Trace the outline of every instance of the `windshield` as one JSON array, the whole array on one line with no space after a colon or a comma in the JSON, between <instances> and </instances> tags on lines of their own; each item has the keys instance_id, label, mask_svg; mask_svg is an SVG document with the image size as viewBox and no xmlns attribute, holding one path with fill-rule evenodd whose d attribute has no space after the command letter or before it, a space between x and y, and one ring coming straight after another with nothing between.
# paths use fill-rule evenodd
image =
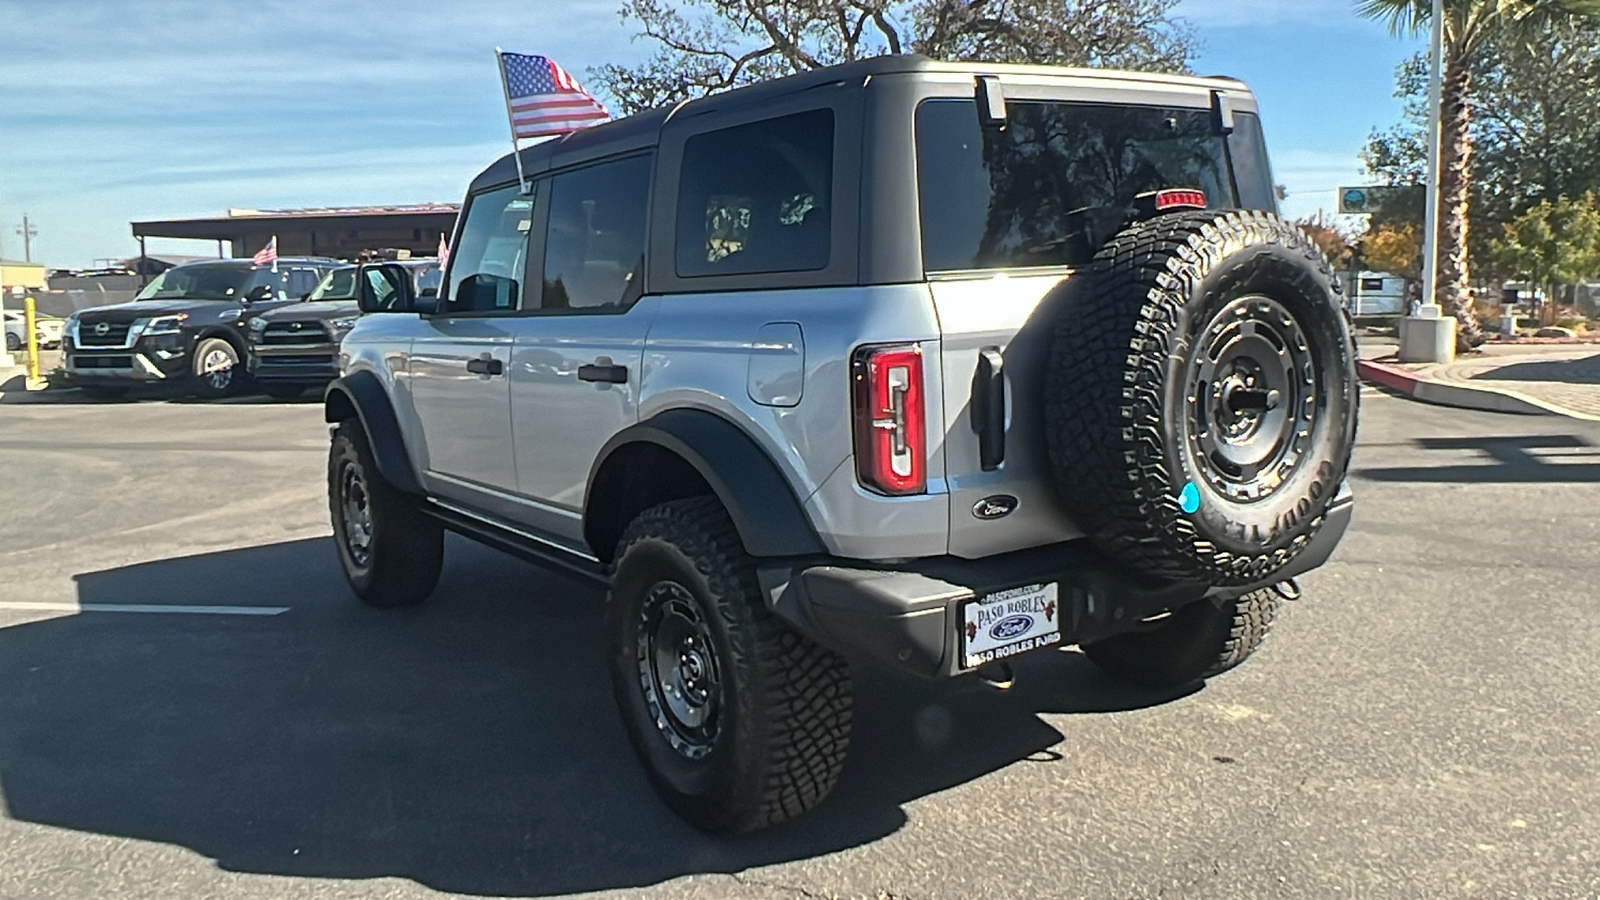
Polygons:
<instances>
[{"instance_id":1,"label":"windshield","mask_svg":"<svg viewBox=\"0 0 1600 900\"><path fill-rule=\"evenodd\" d=\"M1215 133L1211 110L1008 100L1006 128L983 130L972 100L929 100L918 106L915 125L924 264L927 271L1082 265L1133 219L1136 196L1169 187L1202 189L1211 208L1275 208L1258 119L1246 113L1231 139Z\"/></svg>"},{"instance_id":2,"label":"windshield","mask_svg":"<svg viewBox=\"0 0 1600 900\"><path fill-rule=\"evenodd\" d=\"M200 299L229 300L240 296L252 280L254 270L238 266L218 265L188 265L167 270L158 276L136 295L135 301L167 299Z\"/></svg>"},{"instance_id":3,"label":"windshield","mask_svg":"<svg viewBox=\"0 0 1600 900\"><path fill-rule=\"evenodd\" d=\"M328 273L310 294L307 299L313 302L323 300L344 300L356 298L356 266L336 269Z\"/></svg>"}]
</instances>

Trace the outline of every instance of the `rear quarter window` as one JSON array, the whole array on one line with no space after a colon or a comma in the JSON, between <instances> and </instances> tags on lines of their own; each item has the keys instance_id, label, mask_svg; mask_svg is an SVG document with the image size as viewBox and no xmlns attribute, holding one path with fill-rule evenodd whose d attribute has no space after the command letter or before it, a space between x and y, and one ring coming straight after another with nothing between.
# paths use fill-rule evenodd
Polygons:
<instances>
[{"instance_id":1,"label":"rear quarter window","mask_svg":"<svg viewBox=\"0 0 1600 900\"><path fill-rule=\"evenodd\" d=\"M695 135L685 142L677 211L675 265L678 277L691 277L818 270L827 268L830 258L833 187L834 115L831 109L818 109Z\"/></svg>"}]
</instances>

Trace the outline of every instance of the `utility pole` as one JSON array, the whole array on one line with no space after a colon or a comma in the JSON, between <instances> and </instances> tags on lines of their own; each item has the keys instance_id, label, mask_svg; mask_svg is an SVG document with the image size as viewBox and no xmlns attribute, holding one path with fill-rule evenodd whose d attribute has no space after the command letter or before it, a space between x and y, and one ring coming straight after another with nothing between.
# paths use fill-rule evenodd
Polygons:
<instances>
[{"instance_id":1,"label":"utility pole","mask_svg":"<svg viewBox=\"0 0 1600 900\"><path fill-rule=\"evenodd\" d=\"M16 233L22 236L24 241L25 255L25 262L31 263L31 239L38 234L37 229L31 225L28 215L24 212L22 225L16 229Z\"/></svg>"},{"instance_id":2,"label":"utility pole","mask_svg":"<svg viewBox=\"0 0 1600 900\"><path fill-rule=\"evenodd\" d=\"M1400 323L1401 345L1399 355L1402 362L1449 362L1454 359L1456 323L1453 313L1442 310L1438 303L1438 291L1441 165L1443 153L1441 119L1444 37L1444 0L1432 0L1431 19L1431 65L1429 87L1428 157L1425 210L1421 303Z\"/></svg>"}]
</instances>

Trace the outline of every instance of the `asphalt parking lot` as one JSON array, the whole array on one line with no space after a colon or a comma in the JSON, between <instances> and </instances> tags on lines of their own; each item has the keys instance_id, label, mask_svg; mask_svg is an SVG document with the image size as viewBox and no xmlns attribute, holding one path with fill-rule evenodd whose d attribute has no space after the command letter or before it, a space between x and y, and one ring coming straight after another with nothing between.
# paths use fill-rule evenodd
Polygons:
<instances>
[{"instance_id":1,"label":"asphalt parking lot","mask_svg":"<svg viewBox=\"0 0 1600 900\"><path fill-rule=\"evenodd\" d=\"M853 753L835 796L807 818L750 838L717 842L688 829L656 803L616 721L600 653L596 591L454 538L439 591L426 607L393 613L364 609L346 591L329 542L323 480L327 434L316 402L0 403L0 799L0 897L423 897L444 894L775 898L1600 896L1600 614L1599 424L1431 408L1368 391L1356 464L1357 522L1333 562L1304 580L1306 599L1286 607L1266 648L1242 668L1180 697L1118 687L1071 650L1025 657L1016 689L1002 694L967 682L921 684L860 672Z\"/></svg>"}]
</instances>

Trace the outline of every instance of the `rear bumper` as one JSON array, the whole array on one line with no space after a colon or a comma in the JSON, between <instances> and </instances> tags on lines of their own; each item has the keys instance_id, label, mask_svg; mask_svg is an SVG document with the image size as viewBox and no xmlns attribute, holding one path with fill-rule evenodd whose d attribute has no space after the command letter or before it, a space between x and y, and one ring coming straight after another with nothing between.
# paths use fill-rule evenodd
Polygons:
<instances>
[{"instance_id":1,"label":"rear bumper","mask_svg":"<svg viewBox=\"0 0 1600 900\"><path fill-rule=\"evenodd\" d=\"M841 560L762 567L760 576L767 600L777 615L822 644L852 657L869 659L900 670L931 677L961 675L960 631L962 603L1002 590L1034 584L1059 584L1061 643L1081 643L1117 634L1143 619L1206 597L1232 597L1298 576L1325 563L1348 528L1354 504L1346 486L1313 541L1288 567L1263 584L1229 588L1147 581L1111 565L1081 540L973 560L942 557L899 566L874 567Z\"/></svg>"}]
</instances>

